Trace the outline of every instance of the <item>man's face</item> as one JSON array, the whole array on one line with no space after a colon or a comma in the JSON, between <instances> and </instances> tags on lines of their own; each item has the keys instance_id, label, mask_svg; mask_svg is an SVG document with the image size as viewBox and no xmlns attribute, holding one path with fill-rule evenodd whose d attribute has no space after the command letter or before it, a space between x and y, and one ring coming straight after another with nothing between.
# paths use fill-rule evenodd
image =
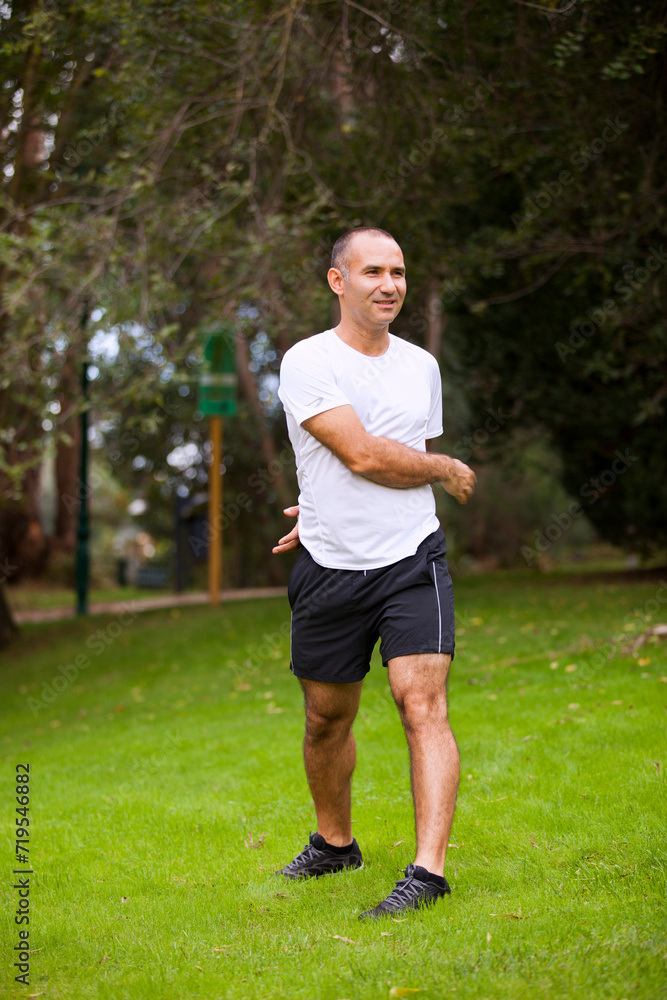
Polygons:
<instances>
[{"instance_id":1,"label":"man's face","mask_svg":"<svg viewBox=\"0 0 667 1000\"><path fill-rule=\"evenodd\" d=\"M400 247L390 238L361 233L352 242L348 259L349 277L336 283L343 288L340 297L341 311L348 314L351 319L367 328L383 328L393 321L401 309L406 293L405 265ZM337 291L336 285L332 282L332 287Z\"/></svg>"}]
</instances>

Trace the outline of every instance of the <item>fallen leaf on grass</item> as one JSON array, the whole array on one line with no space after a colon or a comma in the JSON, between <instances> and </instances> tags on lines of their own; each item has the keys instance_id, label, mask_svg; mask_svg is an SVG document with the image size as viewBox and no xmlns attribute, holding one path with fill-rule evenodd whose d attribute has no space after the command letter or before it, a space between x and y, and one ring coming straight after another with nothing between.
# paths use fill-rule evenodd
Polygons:
<instances>
[{"instance_id":1,"label":"fallen leaf on grass","mask_svg":"<svg viewBox=\"0 0 667 1000\"><path fill-rule=\"evenodd\" d=\"M390 850L389 854L391 855L393 851L393 849L403 843L404 843L404 840L400 840L396 842L395 842Z\"/></svg>"},{"instance_id":2,"label":"fallen leaf on grass","mask_svg":"<svg viewBox=\"0 0 667 1000\"><path fill-rule=\"evenodd\" d=\"M264 838L265 834L263 833L260 834L256 842L254 841L252 831L249 835L249 838L244 838L244 843L247 848L252 849L257 849L262 847L264 843Z\"/></svg>"},{"instance_id":3,"label":"fallen leaf on grass","mask_svg":"<svg viewBox=\"0 0 667 1000\"><path fill-rule=\"evenodd\" d=\"M538 848L538 846L535 842L533 838L532 833L530 836L530 840L532 845L534 848Z\"/></svg>"},{"instance_id":4,"label":"fallen leaf on grass","mask_svg":"<svg viewBox=\"0 0 667 1000\"><path fill-rule=\"evenodd\" d=\"M393 932L381 932L381 936L393 936Z\"/></svg>"},{"instance_id":5,"label":"fallen leaf on grass","mask_svg":"<svg viewBox=\"0 0 667 1000\"><path fill-rule=\"evenodd\" d=\"M565 672L569 673L573 672L577 670L577 665L575 664L569 664L565 666Z\"/></svg>"},{"instance_id":6,"label":"fallen leaf on grass","mask_svg":"<svg viewBox=\"0 0 667 1000\"><path fill-rule=\"evenodd\" d=\"M660 766L659 762L654 762L654 766L656 769L656 770L658 774L660 770Z\"/></svg>"},{"instance_id":7,"label":"fallen leaf on grass","mask_svg":"<svg viewBox=\"0 0 667 1000\"><path fill-rule=\"evenodd\" d=\"M491 916L496 916L508 919L512 919L517 920L526 919L522 914L522 910L521 905L518 909L517 913L511 913L491 914Z\"/></svg>"},{"instance_id":8,"label":"fallen leaf on grass","mask_svg":"<svg viewBox=\"0 0 667 1000\"><path fill-rule=\"evenodd\" d=\"M337 939L347 943L355 943L354 939L350 939L347 937L335 934L335 935L331 936L335 939Z\"/></svg>"},{"instance_id":9,"label":"fallen leaf on grass","mask_svg":"<svg viewBox=\"0 0 667 1000\"><path fill-rule=\"evenodd\" d=\"M201 972L203 972L203 970L201 966L197 965L195 965L194 968Z\"/></svg>"},{"instance_id":10,"label":"fallen leaf on grass","mask_svg":"<svg viewBox=\"0 0 667 1000\"><path fill-rule=\"evenodd\" d=\"M641 666L645 666L651 663L651 658L649 657L645 657L643 658L639 658L637 662Z\"/></svg>"},{"instance_id":11,"label":"fallen leaf on grass","mask_svg":"<svg viewBox=\"0 0 667 1000\"><path fill-rule=\"evenodd\" d=\"M393 998L399 998L404 997L423 991L421 988L412 988L393 986L389 992L389 996Z\"/></svg>"},{"instance_id":12,"label":"fallen leaf on grass","mask_svg":"<svg viewBox=\"0 0 667 1000\"><path fill-rule=\"evenodd\" d=\"M276 893L275 896L279 898L287 898L287 894L283 893Z\"/></svg>"},{"instance_id":13,"label":"fallen leaf on grass","mask_svg":"<svg viewBox=\"0 0 667 1000\"><path fill-rule=\"evenodd\" d=\"M487 932L486 937L487 943L490 943L492 939L490 932Z\"/></svg>"}]
</instances>

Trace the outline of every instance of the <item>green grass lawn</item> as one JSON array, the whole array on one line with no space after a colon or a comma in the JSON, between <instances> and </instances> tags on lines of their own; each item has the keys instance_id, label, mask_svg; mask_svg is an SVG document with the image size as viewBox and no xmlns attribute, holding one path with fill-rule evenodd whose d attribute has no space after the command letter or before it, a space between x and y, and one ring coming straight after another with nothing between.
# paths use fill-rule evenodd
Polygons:
<instances>
[{"instance_id":1,"label":"green grass lawn","mask_svg":"<svg viewBox=\"0 0 667 1000\"><path fill-rule=\"evenodd\" d=\"M49 586L24 584L14 587L9 587L5 592L12 610L16 612L54 608L64 608L73 609L76 605L76 594L73 588L67 588L60 586ZM161 588L116 587L91 589L89 593L89 603L119 601L128 601L147 598L174 593L172 588Z\"/></svg>"},{"instance_id":2,"label":"green grass lawn","mask_svg":"<svg viewBox=\"0 0 667 1000\"><path fill-rule=\"evenodd\" d=\"M406 744L377 658L367 681L355 730L359 759L354 785L354 832L365 854L365 869L293 885L271 874L304 846L315 822L301 762L302 706L298 684L288 670L289 610L285 599L146 613L122 620L106 617L26 627L0 664L3 848L2 995L56 998L292 998L332 1000L389 998L392 987L417 989L426 998L657 998L666 995L665 761L667 645L645 644L633 657L622 648L650 620L667 621L667 586L545 583L529 579L474 578L456 584L459 642L450 682L451 718L462 756L462 780L446 870L453 894L437 906L399 921L358 922L358 913L384 897L413 856L414 839ZM9 874L14 864L14 771L21 761L31 764L31 980L28 989L13 983L16 894Z\"/></svg>"}]
</instances>

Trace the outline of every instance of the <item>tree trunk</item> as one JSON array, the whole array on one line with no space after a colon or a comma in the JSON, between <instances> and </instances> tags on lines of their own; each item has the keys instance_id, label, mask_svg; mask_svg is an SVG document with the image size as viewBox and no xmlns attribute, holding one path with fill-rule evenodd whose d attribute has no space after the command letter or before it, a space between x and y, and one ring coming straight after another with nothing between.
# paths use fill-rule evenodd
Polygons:
<instances>
[{"instance_id":1,"label":"tree trunk","mask_svg":"<svg viewBox=\"0 0 667 1000\"><path fill-rule=\"evenodd\" d=\"M237 331L236 341L237 357L237 366L240 388L249 401L258 423L260 432L260 447L265 467L271 475L271 482L282 508L294 505L297 499L288 489L276 446L259 399L256 380L249 368L250 357L246 339L242 331ZM257 514L260 532L264 536L268 550L276 543L274 521L268 514L267 504L262 504ZM277 585L283 582L284 575L283 570L272 557L266 565L269 585Z\"/></svg>"},{"instance_id":2,"label":"tree trunk","mask_svg":"<svg viewBox=\"0 0 667 1000\"><path fill-rule=\"evenodd\" d=\"M283 507L290 506L295 502L295 498L289 495L282 468L274 475L272 471L272 462L280 465L277 449L269 427L258 395L256 382L252 373L249 368L250 357L247 342L245 336L241 331L237 331L236 340L237 366L240 387L250 404L257 421L260 432L260 446L265 465L272 472L272 485Z\"/></svg>"},{"instance_id":3,"label":"tree trunk","mask_svg":"<svg viewBox=\"0 0 667 1000\"><path fill-rule=\"evenodd\" d=\"M13 619L11 609L7 601L5 591L4 585L0 584L0 649L6 647L17 635L19 630Z\"/></svg>"},{"instance_id":4,"label":"tree trunk","mask_svg":"<svg viewBox=\"0 0 667 1000\"><path fill-rule=\"evenodd\" d=\"M443 312L440 296L440 283L437 279L433 279L430 284L427 299L425 345L426 350L439 360L442 340L448 317Z\"/></svg>"},{"instance_id":5,"label":"tree trunk","mask_svg":"<svg viewBox=\"0 0 667 1000\"><path fill-rule=\"evenodd\" d=\"M6 474L0 474L0 557L10 569L12 582L23 576L35 575L43 571L48 553L48 544L40 522L38 501L42 432L39 399L35 399L34 373L42 364L37 347L27 347L23 358L17 364L15 347L11 342L12 327L23 333L19 322L6 305L0 317L0 360L12 370L12 391L3 393L0 402L0 425L12 429L14 435L5 444L2 458L5 468L17 471L13 480ZM22 112L16 139L13 175L8 187L9 196L0 214L5 229L11 237L20 238L30 233L31 223L21 210L29 208L34 202L43 179L40 167L45 157L45 137L37 104L40 80L39 67L41 56L40 43L34 42L26 54L22 79ZM35 284L24 293L32 320L38 326L45 322L39 283ZM15 273L7 262L0 269L0 301L4 302L7 284ZM1 630L6 631L7 608L0 608ZM9 578L0 565L0 580Z\"/></svg>"},{"instance_id":6,"label":"tree trunk","mask_svg":"<svg viewBox=\"0 0 667 1000\"><path fill-rule=\"evenodd\" d=\"M69 350L62 370L59 396L62 418L62 427L71 439L71 444L59 439L57 447L55 467L56 476L57 504L54 543L56 547L66 552L74 552L76 547L77 521L79 506L79 486L78 482L81 436L81 432L77 401L79 397L79 381L77 375L76 354Z\"/></svg>"},{"instance_id":7,"label":"tree trunk","mask_svg":"<svg viewBox=\"0 0 667 1000\"><path fill-rule=\"evenodd\" d=\"M38 507L39 485L39 466L28 469L23 475L21 496L17 499L12 499L12 493L5 476L0 476L0 497L4 494L6 498L0 509L0 579L11 579L12 584L25 577L37 576L44 570L48 556L49 546L40 521ZM11 465L12 456L10 451L9 460Z\"/></svg>"}]
</instances>

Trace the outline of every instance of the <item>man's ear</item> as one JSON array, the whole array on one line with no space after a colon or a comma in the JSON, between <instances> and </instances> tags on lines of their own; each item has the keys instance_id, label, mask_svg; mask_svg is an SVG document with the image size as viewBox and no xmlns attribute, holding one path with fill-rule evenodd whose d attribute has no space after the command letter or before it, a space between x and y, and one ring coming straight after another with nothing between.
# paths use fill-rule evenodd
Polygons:
<instances>
[{"instance_id":1,"label":"man's ear","mask_svg":"<svg viewBox=\"0 0 667 1000\"><path fill-rule=\"evenodd\" d=\"M329 269L327 277L329 285L334 293L339 296L343 295L344 285L344 279L341 271L337 268L333 267Z\"/></svg>"}]
</instances>

